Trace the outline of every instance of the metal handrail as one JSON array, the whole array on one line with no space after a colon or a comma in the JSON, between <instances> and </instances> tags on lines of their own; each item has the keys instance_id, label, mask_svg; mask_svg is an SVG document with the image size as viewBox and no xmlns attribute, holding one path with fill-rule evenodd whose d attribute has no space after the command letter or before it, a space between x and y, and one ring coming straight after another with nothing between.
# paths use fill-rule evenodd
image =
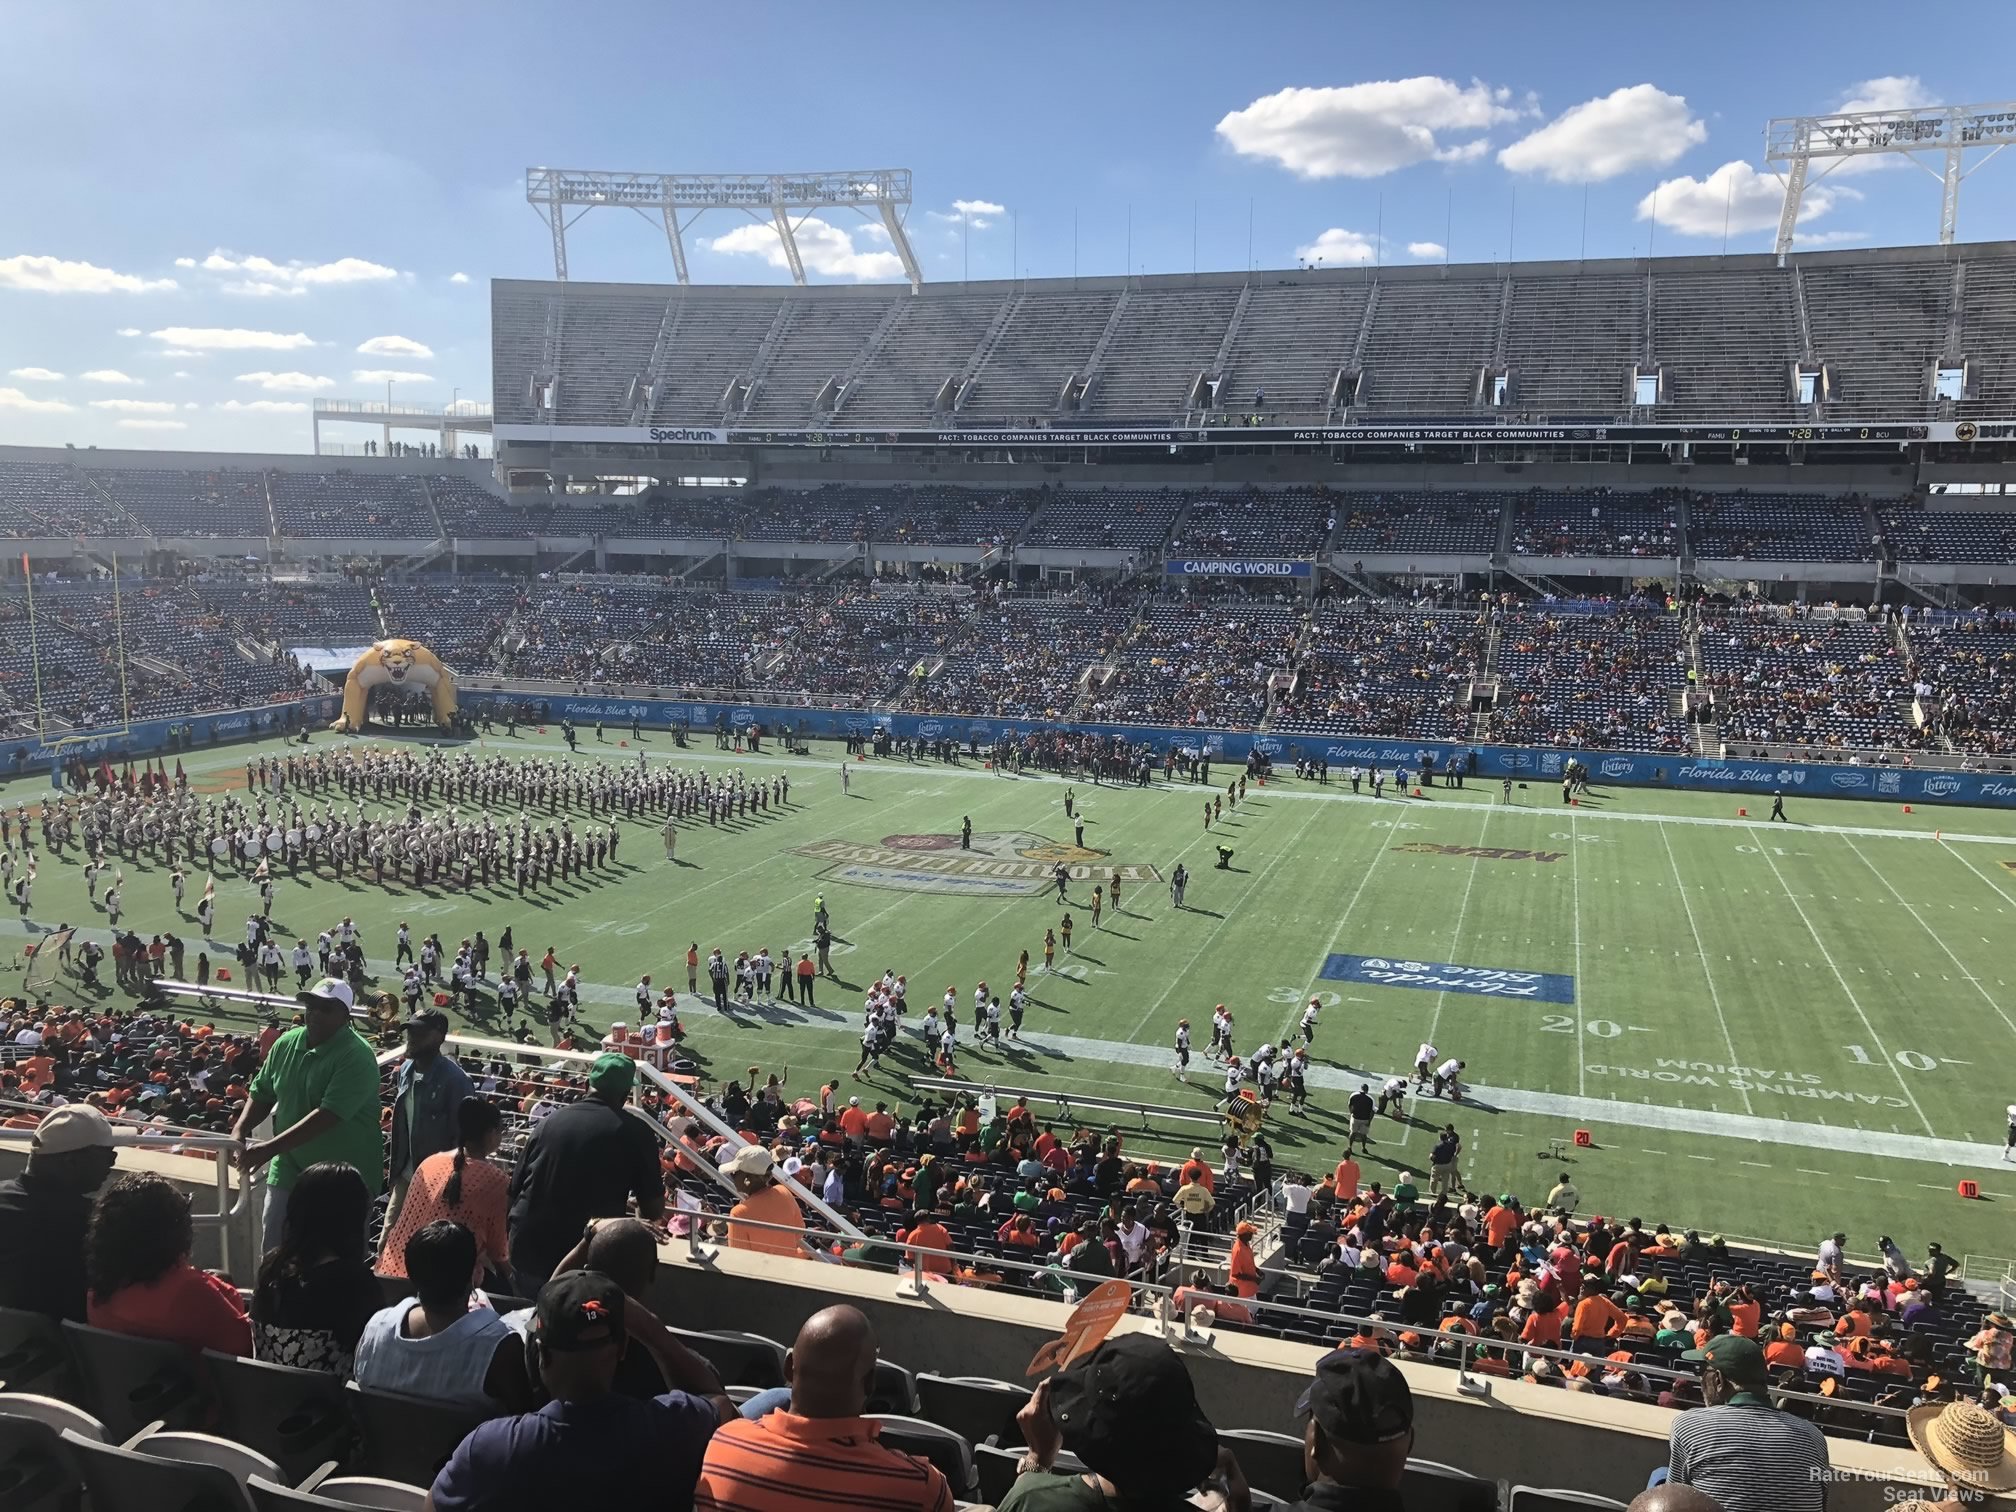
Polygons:
<instances>
[{"instance_id":1,"label":"metal handrail","mask_svg":"<svg viewBox=\"0 0 2016 1512\"><path fill-rule=\"evenodd\" d=\"M641 1085L648 1082L666 1101L676 1104L688 1115L727 1142L732 1151L739 1151L750 1143L702 1102L642 1059L636 1062ZM559 1050L451 1033L443 1045L518 1061L561 1062L575 1065L584 1073L601 1052ZM842 1214L827 1204L820 1195L794 1183L787 1184L801 1205L828 1221L839 1236L858 1241L866 1237ZM680 1155L693 1160L712 1179L732 1192L733 1184L712 1163L683 1146ZM647 1118L666 1144L677 1142L669 1130ZM381 1057L381 1066L402 1058L400 1051Z\"/></svg>"},{"instance_id":2,"label":"metal handrail","mask_svg":"<svg viewBox=\"0 0 2016 1512\"><path fill-rule=\"evenodd\" d=\"M231 1178L245 1147L245 1141L228 1135L178 1133L163 1137L157 1127L108 1114L116 1149L135 1148L210 1160L214 1167L215 1210L205 1211L192 1205L192 1224L197 1231L216 1231L221 1270L228 1275L239 1277L241 1260L246 1279L255 1273L261 1256L260 1205L253 1201L252 1192L264 1189L260 1183L243 1178L233 1194ZM49 1108L15 1099L0 1099L0 1115L44 1115ZM30 1147L36 1131L32 1128L0 1128L0 1144Z\"/></svg>"},{"instance_id":3,"label":"metal handrail","mask_svg":"<svg viewBox=\"0 0 2016 1512\"><path fill-rule=\"evenodd\" d=\"M1329 1329L1340 1325L1381 1330L1393 1335L1413 1331L1422 1335L1431 1357L1455 1345L1461 1388L1466 1394L1489 1395L1489 1379L1474 1377L1467 1363L1472 1350L1495 1349L1556 1361L1564 1365L1602 1361L1605 1357L1472 1335L1445 1333L1433 1327L1414 1327L1348 1313L1321 1311L1259 1298L1233 1300L1257 1314L1263 1311L1319 1322ZM911 1262L909 1282L896 1295L914 1299L927 1295L923 1261L929 1257L965 1261L978 1268L1045 1276L1063 1269L1056 1260L1041 1264L957 1250L929 1248L877 1236L811 1235L804 1230L735 1217L735 1227L771 1231L806 1238L849 1238L855 1248L896 1250L900 1276L905 1257ZM1212 1336L1196 1327L1196 1315L1212 1306L1211 1299L1193 1299L1180 1313L1174 1305L1175 1287L1123 1277L1137 1291L1153 1299L1153 1315L1165 1337L1173 1334L1187 1343L1209 1345ZM1774 1398L1854 1410L1903 1419L1907 1410L1858 1400L1847 1400L1772 1386ZM1628 1367L1629 1373L1676 1382L1699 1380L1695 1371L1634 1363ZM690 1224L685 1239L688 1258L703 1263L713 1258L701 1243L699 1222ZM1074 1285L1083 1280L1064 1273ZM725 1215L695 1215L718 1220Z\"/></svg>"}]
</instances>

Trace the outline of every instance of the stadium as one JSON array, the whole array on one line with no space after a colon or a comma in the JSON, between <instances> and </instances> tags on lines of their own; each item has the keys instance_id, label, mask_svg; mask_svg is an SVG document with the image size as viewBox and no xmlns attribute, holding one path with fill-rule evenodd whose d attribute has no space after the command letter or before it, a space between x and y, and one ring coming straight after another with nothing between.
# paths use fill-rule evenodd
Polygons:
<instances>
[{"instance_id":1,"label":"stadium","mask_svg":"<svg viewBox=\"0 0 2016 1512\"><path fill-rule=\"evenodd\" d=\"M0 1504L13 1508L520 1506L554 1465L510 1463L482 1423L618 1393L661 1401L640 1475L684 1506L1063 1506L1061 1484L1141 1505L1333 1506L1366 1491L1449 1512L1624 1507L1666 1466L1648 1512L1749 1511L1702 1463L1731 1389L1787 1427L1737 1453L1769 1482L1813 1454L1834 1510L2004 1491L2001 1469L1938 1436L2015 1424L2016 1178L2016 591L2016 241L1916 245L1801 249L1794 187L1776 251L977 279L928 277L906 234L908 170L732 178L533 169L522 192L551 229L556 277L488 280L489 403L314 400L312 453L0 445L0 875L1 1027ZM681 214L771 206L790 282L692 281ZM595 282L566 229L591 207L663 218L676 282ZM789 215L860 209L902 265L893 282L808 281ZM1793 153L1795 187L1843 140L1816 133ZM1999 107L1966 107L1970 146L2009 130Z\"/></svg>"}]
</instances>

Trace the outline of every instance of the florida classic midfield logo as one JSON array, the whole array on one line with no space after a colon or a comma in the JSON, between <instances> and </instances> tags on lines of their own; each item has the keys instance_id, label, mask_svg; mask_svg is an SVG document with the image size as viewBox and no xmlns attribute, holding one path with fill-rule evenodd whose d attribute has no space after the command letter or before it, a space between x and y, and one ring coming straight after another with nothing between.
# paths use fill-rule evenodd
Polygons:
<instances>
[{"instance_id":1,"label":"florida classic midfield logo","mask_svg":"<svg viewBox=\"0 0 2016 1512\"><path fill-rule=\"evenodd\" d=\"M1116 874L1124 885L1161 881L1161 873L1151 865L1117 862L1103 852L1054 841L1029 831L974 833L970 850L962 848L957 834L903 834L887 836L875 844L831 839L795 849L790 853L829 864L818 879L906 891L993 897L1037 896L1053 885L1056 866L1064 865L1074 883L1104 882Z\"/></svg>"}]
</instances>

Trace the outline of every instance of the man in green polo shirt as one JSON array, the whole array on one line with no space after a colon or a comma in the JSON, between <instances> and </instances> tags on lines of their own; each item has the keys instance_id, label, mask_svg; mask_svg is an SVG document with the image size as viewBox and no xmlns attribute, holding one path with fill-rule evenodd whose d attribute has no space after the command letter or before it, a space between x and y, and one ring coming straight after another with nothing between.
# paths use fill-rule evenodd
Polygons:
<instances>
[{"instance_id":1,"label":"man in green polo shirt","mask_svg":"<svg viewBox=\"0 0 2016 1512\"><path fill-rule=\"evenodd\" d=\"M277 1038L251 1083L249 1100L234 1125L234 1136L246 1141L241 1166L246 1175L268 1165L262 1229L266 1248L280 1241L289 1191L303 1170L320 1162L338 1162L355 1166L374 1195L383 1186L384 1156L380 1119L380 1076L370 1045L351 1027L352 991L345 981L327 977L297 996L304 1009L304 1023ZM271 1114L277 1132L268 1140L253 1140L249 1135Z\"/></svg>"}]
</instances>

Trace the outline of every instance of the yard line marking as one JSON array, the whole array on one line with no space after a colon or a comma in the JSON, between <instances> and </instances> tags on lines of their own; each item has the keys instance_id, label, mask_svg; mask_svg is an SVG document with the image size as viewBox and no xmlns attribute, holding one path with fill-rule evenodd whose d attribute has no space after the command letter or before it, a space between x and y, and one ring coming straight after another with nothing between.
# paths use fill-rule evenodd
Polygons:
<instances>
[{"instance_id":1,"label":"yard line marking","mask_svg":"<svg viewBox=\"0 0 2016 1512\"><path fill-rule=\"evenodd\" d=\"M1338 919L1332 934L1324 946L1311 972L1307 974L1309 980L1321 980L1320 973L1341 937L1344 930L1370 882L1374 871L1390 848L1382 842L1376 845L1373 857L1367 865L1359 883Z\"/></svg>"},{"instance_id":2,"label":"yard line marking","mask_svg":"<svg viewBox=\"0 0 2016 1512\"><path fill-rule=\"evenodd\" d=\"M1888 1178L1881 1178L1857 1174L1854 1179L1862 1181L1880 1184L1890 1184Z\"/></svg>"},{"instance_id":3,"label":"yard line marking","mask_svg":"<svg viewBox=\"0 0 2016 1512\"><path fill-rule=\"evenodd\" d=\"M1701 968L1732 1065L1742 1064L1733 1044L1733 1038L1719 994L1708 965L1708 955L1687 895L1686 889L1666 827L1662 825L1658 829L1672 868L1676 885L1701 962ZM1754 1112L1747 1087L1741 1094L1746 1114Z\"/></svg>"},{"instance_id":4,"label":"yard line marking","mask_svg":"<svg viewBox=\"0 0 2016 1512\"><path fill-rule=\"evenodd\" d=\"M1749 1161L1738 1162L1743 1165L1755 1168L1769 1169L1773 1168L1768 1163Z\"/></svg>"},{"instance_id":5,"label":"yard line marking","mask_svg":"<svg viewBox=\"0 0 2016 1512\"><path fill-rule=\"evenodd\" d=\"M1130 1040L1134 1039L1148 1026L1179 983L1187 983L1190 970L1217 938L1220 932L1237 916L1236 906L1227 906L1218 920L1207 930L1181 971L1172 976L1162 993L1149 1007L1129 1035ZM1270 861L1256 874L1249 878L1240 895L1240 903L1246 901L1274 870L1294 852L1296 845L1312 820L1307 818Z\"/></svg>"},{"instance_id":6,"label":"yard line marking","mask_svg":"<svg viewBox=\"0 0 2016 1512\"><path fill-rule=\"evenodd\" d=\"M1641 1153L1659 1156L1664 1156L1668 1153L1660 1150L1644 1149L1641 1148ZM1942 1186L1941 1190L1944 1190Z\"/></svg>"},{"instance_id":7,"label":"yard line marking","mask_svg":"<svg viewBox=\"0 0 2016 1512\"><path fill-rule=\"evenodd\" d=\"M1769 865L1839 983L1850 1004L1870 1035L1872 1042L1892 1071L1908 1103L1924 1125L1928 1135L1936 1136L1929 1120L1848 983L1838 963L1825 945L1803 907L1792 893L1774 859L1753 826L1750 831L1759 853Z\"/></svg>"},{"instance_id":8,"label":"yard line marking","mask_svg":"<svg viewBox=\"0 0 2016 1512\"><path fill-rule=\"evenodd\" d=\"M1481 867L1473 860L1466 882L1452 934L1450 953L1455 954L1459 948L1463 924L1477 875ZM1440 1014L1446 1001L1447 990L1437 992L1436 1002L1425 1040L1433 1044ZM1481 826L1477 846L1482 849L1491 818L1496 811L1496 805L1484 805L1484 822Z\"/></svg>"},{"instance_id":9,"label":"yard line marking","mask_svg":"<svg viewBox=\"0 0 2016 1512\"><path fill-rule=\"evenodd\" d=\"M1796 1168L1800 1174L1808 1174L1826 1177L1829 1173L1808 1168Z\"/></svg>"},{"instance_id":10,"label":"yard line marking","mask_svg":"<svg viewBox=\"0 0 2016 1512\"><path fill-rule=\"evenodd\" d=\"M1947 849L1950 854L2006 902L2016 908L2016 897L2007 892L1989 875L1979 870L1961 854L1946 847L1942 839L1942 849Z\"/></svg>"},{"instance_id":11,"label":"yard line marking","mask_svg":"<svg viewBox=\"0 0 2016 1512\"><path fill-rule=\"evenodd\" d=\"M1691 1153L1686 1157L1698 1160L1712 1162L1716 1157Z\"/></svg>"},{"instance_id":12,"label":"yard line marking","mask_svg":"<svg viewBox=\"0 0 2016 1512\"><path fill-rule=\"evenodd\" d=\"M1584 985L1580 915L1579 867L1575 808L1570 809L1570 850L1572 897L1571 901L1576 982L1575 1001L1576 1025L1576 1044L1578 1067L1578 1094L1586 1095L1586 1055L1584 1043L1583 1009ZM1732 1050L1731 1063L1736 1063Z\"/></svg>"},{"instance_id":13,"label":"yard line marking","mask_svg":"<svg viewBox=\"0 0 2016 1512\"><path fill-rule=\"evenodd\" d=\"M1877 877L1896 900L1944 952L1967 980L2012 1033L2016 1035L2016 1024L1967 968L1941 936L1927 924L1920 912L1862 852L1852 838L1844 837L1850 849Z\"/></svg>"}]
</instances>

